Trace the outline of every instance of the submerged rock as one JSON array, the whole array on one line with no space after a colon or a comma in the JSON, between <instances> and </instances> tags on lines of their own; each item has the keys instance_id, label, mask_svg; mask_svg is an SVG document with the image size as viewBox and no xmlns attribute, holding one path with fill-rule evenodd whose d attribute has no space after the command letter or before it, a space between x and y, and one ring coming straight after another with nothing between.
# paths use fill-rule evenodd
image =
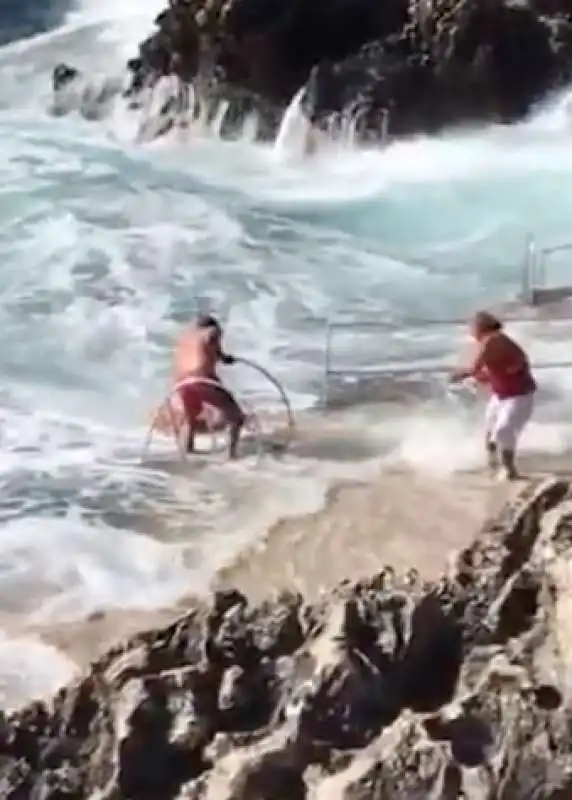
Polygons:
<instances>
[{"instance_id":1,"label":"submerged rock","mask_svg":"<svg viewBox=\"0 0 572 800\"><path fill-rule=\"evenodd\" d=\"M488 524L437 583L424 583L415 570L400 577L387 568L371 578L338 586L318 605L308 605L299 594L283 593L255 607L238 591L217 592L206 606L194 609L166 628L143 632L94 663L87 677L61 690L49 703L35 703L0 720L0 794L5 800L36 799L176 800L405 800L469 798L552 800L572 796L572 714L568 700L570 657L568 609L572 558L572 494L566 482L548 479L528 485L516 500Z\"/></svg>"},{"instance_id":2,"label":"submerged rock","mask_svg":"<svg viewBox=\"0 0 572 800\"><path fill-rule=\"evenodd\" d=\"M97 80L91 77L87 77L74 67L64 63L59 63L54 69L52 75L52 102L48 110L53 116L63 116L75 111L88 120L100 120L106 117L111 113L115 99L122 93L124 83L121 79L109 77Z\"/></svg>"}]
</instances>

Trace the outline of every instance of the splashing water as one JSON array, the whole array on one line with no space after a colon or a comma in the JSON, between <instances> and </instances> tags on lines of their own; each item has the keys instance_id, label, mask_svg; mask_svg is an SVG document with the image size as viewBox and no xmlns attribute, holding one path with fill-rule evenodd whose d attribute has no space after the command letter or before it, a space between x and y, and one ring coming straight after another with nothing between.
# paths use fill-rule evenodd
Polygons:
<instances>
[{"instance_id":1,"label":"splashing water","mask_svg":"<svg viewBox=\"0 0 572 800\"><path fill-rule=\"evenodd\" d=\"M302 86L292 99L284 114L277 136L275 144L276 151L282 154L290 149L302 151L304 146L304 142L309 130L309 124L302 112L302 102L306 88Z\"/></svg>"},{"instance_id":2,"label":"splashing water","mask_svg":"<svg viewBox=\"0 0 572 800\"><path fill-rule=\"evenodd\" d=\"M57 31L0 49L3 94L0 115L0 244L2 280L0 320L6 344L0 353L1 500L0 607L6 626L77 617L108 606L150 607L171 602L185 591L201 591L214 570L283 514L318 508L330 480L370 470L389 445L401 456L426 468L445 453L451 469L469 464L479 449L478 434L459 403L438 406L434 416L381 416L365 431L369 452L354 463L297 456L258 469L247 460L233 467L210 461L179 475L161 462L143 469L138 460L152 407L166 394L174 336L199 307L212 309L226 321L229 347L275 371L298 407L313 405L323 388L324 318L342 312L347 320L392 320L461 315L482 303L506 301L519 289L526 233L533 232L541 245L567 240L572 200L572 138L568 96L557 100L524 125L394 143L383 150L324 149L308 160L289 158L297 111L293 103L276 148L253 144L253 130L240 142L222 143L211 135L141 147L129 142L120 120L91 125L77 118L53 119L44 115L53 64L61 59L94 70L120 70L163 3L85 1ZM335 344L337 364L452 355L463 338L459 329L404 326L338 333ZM561 394L548 419L530 426L528 448L567 447L571 428L565 412L572 386L567 373L550 375ZM536 357L561 357L565 348L561 336L550 339L529 325L520 332ZM228 376L260 408L273 399L253 374ZM569 254L563 252L548 263L550 281L565 281ZM349 416L343 425L352 437L358 429ZM52 685L52 673L29 689ZM220 109L214 127L221 130L226 109Z\"/></svg>"}]
</instances>

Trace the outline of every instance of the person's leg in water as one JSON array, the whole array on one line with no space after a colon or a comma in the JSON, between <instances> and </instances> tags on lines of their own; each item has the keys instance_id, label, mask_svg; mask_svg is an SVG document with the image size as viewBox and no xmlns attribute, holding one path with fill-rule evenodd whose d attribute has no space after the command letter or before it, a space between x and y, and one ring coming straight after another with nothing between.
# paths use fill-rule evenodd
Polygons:
<instances>
[{"instance_id":1,"label":"person's leg in water","mask_svg":"<svg viewBox=\"0 0 572 800\"><path fill-rule=\"evenodd\" d=\"M499 465L499 457L497 449L495 442L491 440L489 434L487 434L486 439L485 445L487 454L487 463L488 467L492 470L496 470Z\"/></svg>"},{"instance_id":2,"label":"person's leg in water","mask_svg":"<svg viewBox=\"0 0 572 800\"><path fill-rule=\"evenodd\" d=\"M188 421L188 429L186 446L186 450L187 454L193 453L195 448L195 440L196 432L194 422Z\"/></svg>"},{"instance_id":3,"label":"person's leg in water","mask_svg":"<svg viewBox=\"0 0 572 800\"><path fill-rule=\"evenodd\" d=\"M494 433L497 423L499 405L499 401L496 395L492 395L488 402L485 414L485 446L487 458L487 464L489 468L494 471L498 469L499 465L499 455L497 446L494 437Z\"/></svg>"},{"instance_id":4,"label":"person's leg in water","mask_svg":"<svg viewBox=\"0 0 572 800\"><path fill-rule=\"evenodd\" d=\"M534 403L534 393L504 399L499 401L499 410L493 435L493 439L496 445L502 471L498 477L508 480L517 480L519 475L516 465L516 454L517 442L532 414Z\"/></svg>"},{"instance_id":5,"label":"person's leg in water","mask_svg":"<svg viewBox=\"0 0 572 800\"><path fill-rule=\"evenodd\" d=\"M244 426L244 417L241 411L241 419L236 418L229 422L229 459L234 461L237 457L237 451L241 433ZM195 425L189 423L187 436L186 451L189 454L193 453L195 448L196 429Z\"/></svg>"},{"instance_id":6,"label":"person's leg in water","mask_svg":"<svg viewBox=\"0 0 572 800\"><path fill-rule=\"evenodd\" d=\"M237 452L241 434L243 428L246 420L245 415L230 393L227 396L225 412L229 427L229 459L234 461L237 457Z\"/></svg>"},{"instance_id":7,"label":"person's leg in water","mask_svg":"<svg viewBox=\"0 0 572 800\"><path fill-rule=\"evenodd\" d=\"M232 392L221 383L218 387L211 387L211 392L210 403L217 409L220 414L220 422L216 424L215 430L227 427L229 428L229 447L228 454L229 460L235 460L238 455L238 445L240 440L240 436L246 420L245 415L233 396Z\"/></svg>"},{"instance_id":8,"label":"person's leg in water","mask_svg":"<svg viewBox=\"0 0 572 800\"><path fill-rule=\"evenodd\" d=\"M244 413L234 398L231 392L222 386L201 386L189 386L184 395L185 406L188 429L186 443L186 450L189 454L194 452L196 435L200 433L213 433L229 426L229 459L233 460L237 458L237 453L241 432L246 420ZM220 415L220 420L215 420L209 411L210 406L210 412L214 410Z\"/></svg>"},{"instance_id":9,"label":"person's leg in water","mask_svg":"<svg viewBox=\"0 0 572 800\"><path fill-rule=\"evenodd\" d=\"M187 427L185 449L188 454L193 453L195 449L195 441L196 435L204 425L201 425L202 415L205 398L205 387L201 384L189 383L180 390L180 396L183 404L186 427Z\"/></svg>"}]
</instances>

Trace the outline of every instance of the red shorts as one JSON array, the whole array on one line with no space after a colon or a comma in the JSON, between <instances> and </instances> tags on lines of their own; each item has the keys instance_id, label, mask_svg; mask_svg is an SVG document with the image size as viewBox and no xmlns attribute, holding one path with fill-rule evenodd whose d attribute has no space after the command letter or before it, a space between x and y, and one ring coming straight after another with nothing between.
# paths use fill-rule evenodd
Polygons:
<instances>
[{"instance_id":1,"label":"red shorts","mask_svg":"<svg viewBox=\"0 0 572 800\"><path fill-rule=\"evenodd\" d=\"M214 385L210 383L201 383L197 380L196 384L190 383L182 387L179 392L182 401L187 422L195 432L200 433L218 431L223 429L230 425L242 424L244 420L244 415L231 393L226 390L220 385Z\"/></svg>"}]
</instances>

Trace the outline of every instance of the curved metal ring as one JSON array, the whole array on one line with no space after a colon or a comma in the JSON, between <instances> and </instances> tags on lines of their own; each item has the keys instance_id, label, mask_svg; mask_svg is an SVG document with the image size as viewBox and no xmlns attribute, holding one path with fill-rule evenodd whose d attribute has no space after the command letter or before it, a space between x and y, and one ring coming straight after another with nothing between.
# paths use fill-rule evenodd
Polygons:
<instances>
[{"instance_id":1,"label":"curved metal ring","mask_svg":"<svg viewBox=\"0 0 572 800\"><path fill-rule=\"evenodd\" d=\"M180 432L173 407L173 400L180 390L188 386L205 386L214 387L226 394L234 403L234 397L230 390L216 380L205 378L189 376L174 385L162 403L157 407L150 426L143 449L142 458L147 453L150 447L159 417L165 407L170 415L175 443L182 459L186 459L187 451L181 445L179 437ZM260 453L262 448L262 435L260 423L256 415L252 413L248 415L248 425L251 431L255 435L257 442L257 452ZM212 436L220 431L210 430Z\"/></svg>"},{"instance_id":2,"label":"curved metal ring","mask_svg":"<svg viewBox=\"0 0 572 800\"><path fill-rule=\"evenodd\" d=\"M167 406L170 415L176 444L182 458L186 458L187 452L181 446L179 439L179 432L172 403L173 399L183 387L191 385L200 385L211 386L223 391L228 397L234 401L234 397L230 390L217 381L208 378L188 377L176 383L171 389L168 395L156 410L144 445L143 456L147 453L150 446L159 416ZM287 450L293 439L295 428L295 421L293 411L287 395L281 383L267 370L255 362L245 358L236 358L236 362L254 369L264 376L277 390L287 416L287 440L280 446L280 450ZM257 444L257 454L261 453L263 445L263 433L259 418L255 413L249 413L250 430L255 436Z\"/></svg>"}]
</instances>

